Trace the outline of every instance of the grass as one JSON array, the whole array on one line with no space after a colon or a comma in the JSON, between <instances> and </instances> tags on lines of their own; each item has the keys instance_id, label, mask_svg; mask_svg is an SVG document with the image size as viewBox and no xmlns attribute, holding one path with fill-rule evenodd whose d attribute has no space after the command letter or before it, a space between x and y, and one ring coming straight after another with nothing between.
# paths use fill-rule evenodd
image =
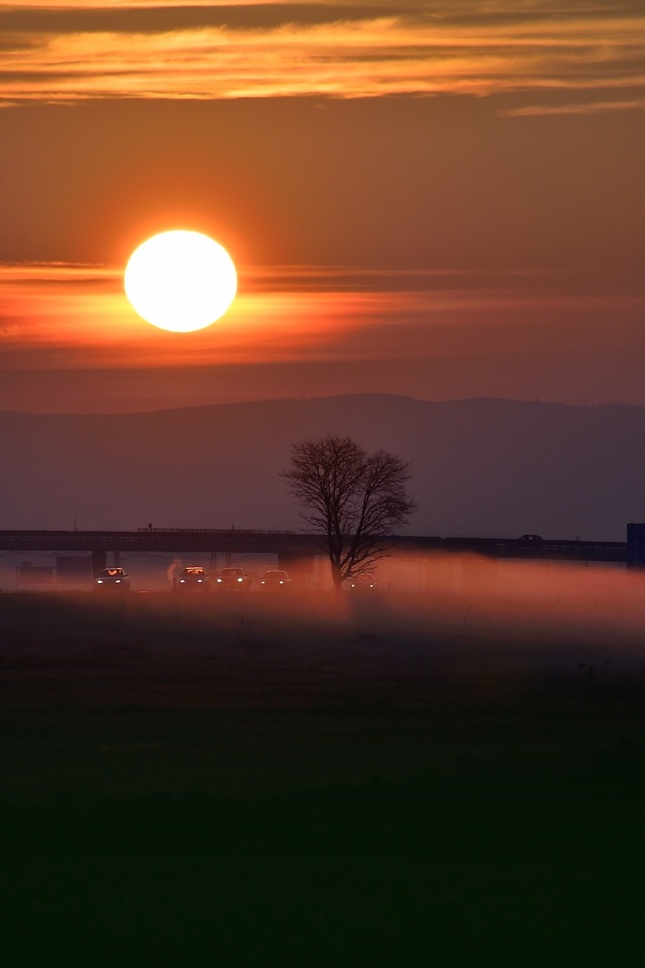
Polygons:
<instances>
[{"instance_id":1,"label":"grass","mask_svg":"<svg viewBox=\"0 0 645 968\"><path fill-rule=\"evenodd\" d=\"M344 603L340 610L313 598L180 601L168 594L124 597L0 595L0 776L0 826L4 871L4 945L22 965L77 958L85 964L369 965L460 964L492 955L506 964L637 961L643 943L641 871L645 857L645 694L637 636L607 627L592 640L574 627L528 626L473 610L464 628L465 603L390 598L374 605Z\"/></svg>"}]
</instances>

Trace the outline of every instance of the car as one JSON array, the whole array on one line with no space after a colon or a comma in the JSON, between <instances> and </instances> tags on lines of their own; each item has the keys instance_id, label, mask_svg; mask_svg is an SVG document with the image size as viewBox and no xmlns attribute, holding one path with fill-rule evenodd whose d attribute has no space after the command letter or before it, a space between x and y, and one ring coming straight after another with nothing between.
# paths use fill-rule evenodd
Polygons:
<instances>
[{"instance_id":1,"label":"car","mask_svg":"<svg viewBox=\"0 0 645 968\"><path fill-rule=\"evenodd\" d=\"M534 534L522 534L518 540L519 547L530 548L541 548L544 544L544 540L540 535Z\"/></svg>"},{"instance_id":2,"label":"car","mask_svg":"<svg viewBox=\"0 0 645 968\"><path fill-rule=\"evenodd\" d=\"M375 579L369 576L361 576L350 580L348 584L349 590L356 593L369 592L374 592L378 590L378 585Z\"/></svg>"},{"instance_id":3,"label":"car","mask_svg":"<svg viewBox=\"0 0 645 968\"><path fill-rule=\"evenodd\" d=\"M186 566L178 578L175 586L177 591L208 591L210 587L210 579L204 568L200 566Z\"/></svg>"},{"instance_id":4,"label":"car","mask_svg":"<svg viewBox=\"0 0 645 968\"><path fill-rule=\"evenodd\" d=\"M216 582L216 587L221 590L227 590L236 591L249 589L250 582L248 577L241 567L228 567L223 569L217 577Z\"/></svg>"},{"instance_id":5,"label":"car","mask_svg":"<svg viewBox=\"0 0 645 968\"><path fill-rule=\"evenodd\" d=\"M94 586L97 591L130 591L130 578L122 567L111 567L102 570L95 580Z\"/></svg>"},{"instance_id":6,"label":"car","mask_svg":"<svg viewBox=\"0 0 645 968\"><path fill-rule=\"evenodd\" d=\"M267 570L260 580L259 586L261 590L286 590L291 584L291 579L286 571L282 570Z\"/></svg>"}]
</instances>

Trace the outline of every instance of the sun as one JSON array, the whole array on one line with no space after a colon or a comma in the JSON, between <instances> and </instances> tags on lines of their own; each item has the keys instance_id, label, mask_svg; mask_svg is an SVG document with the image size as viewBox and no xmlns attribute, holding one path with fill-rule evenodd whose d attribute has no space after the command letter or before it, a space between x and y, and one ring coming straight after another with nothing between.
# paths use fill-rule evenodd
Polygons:
<instances>
[{"instance_id":1,"label":"sun","mask_svg":"<svg viewBox=\"0 0 645 968\"><path fill-rule=\"evenodd\" d=\"M185 230L173 230L157 234L141 244L132 254L125 269L124 282L125 293L134 310L146 321L162 329L179 333L191 332L205 328L223 316L234 300L237 289L237 275L234 263L228 253L221 245L202 233Z\"/></svg>"}]
</instances>

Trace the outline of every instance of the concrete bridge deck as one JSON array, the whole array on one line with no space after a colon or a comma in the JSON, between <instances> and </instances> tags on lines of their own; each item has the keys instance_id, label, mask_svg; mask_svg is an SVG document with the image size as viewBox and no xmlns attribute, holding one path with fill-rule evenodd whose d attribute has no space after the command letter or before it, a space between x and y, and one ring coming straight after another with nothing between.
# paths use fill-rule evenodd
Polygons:
<instances>
[{"instance_id":1,"label":"concrete bridge deck","mask_svg":"<svg viewBox=\"0 0 645 968\"><path fill-rule=\"evenodd\" d=\"M133 531L72 530L68 531L40 530L0 530L0 551L11 552L130 552L237 554L249 553L274 554L284 557L304 557L324 553L323 536L285 531L144 528ZM442 537L397 535L386 539L394 554L430 553L477 554L495 558L514 558L590 562L627 563L627 542L588 541L549 539L528 535L517 538Z\"/></svg>"}]
</instances>

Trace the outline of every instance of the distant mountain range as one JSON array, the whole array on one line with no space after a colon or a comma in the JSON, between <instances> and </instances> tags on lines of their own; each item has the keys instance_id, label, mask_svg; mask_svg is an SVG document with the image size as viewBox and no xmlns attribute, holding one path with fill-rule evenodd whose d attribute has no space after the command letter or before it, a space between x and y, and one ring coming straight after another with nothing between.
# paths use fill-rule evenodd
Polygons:
<instances>
[{"instance_id":1,"label":"distant mountain range","mask_svg":"<svg viewBox=\"0 0 645 968\"><path fill-rule=\"evenodd\" d=\"M300 529L298 516L279 473L288 467L292 443L331 432L352 435L367 451L383 448L414 462L409 490L420 506L405 530L409 534L508 536L535 533L551 538L624 540L627 522L645 520L645 407L615 405L588 407L484 398L430 403L400 396L367 394L198 407L121 415L43 415L18 412L0 412L3 470L0 482L0 529L86 529L133 529L145 527Z\"/></svg>"}]
</instances>

